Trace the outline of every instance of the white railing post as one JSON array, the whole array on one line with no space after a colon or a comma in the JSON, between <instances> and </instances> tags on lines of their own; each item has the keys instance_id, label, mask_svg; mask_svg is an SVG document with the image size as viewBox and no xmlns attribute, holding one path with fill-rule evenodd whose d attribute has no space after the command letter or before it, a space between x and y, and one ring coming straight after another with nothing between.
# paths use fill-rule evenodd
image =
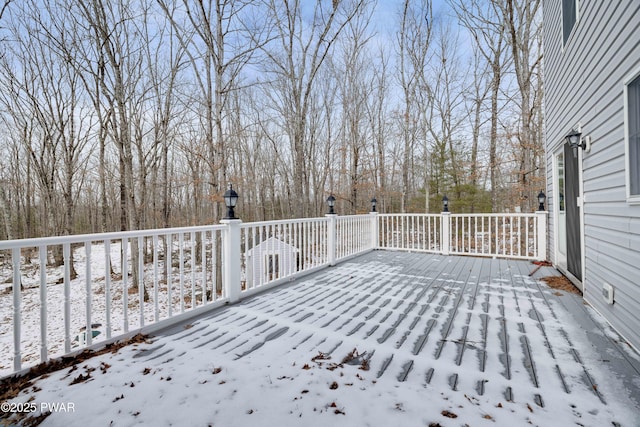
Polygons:
<instances>
[{"instance_id":1,"label":"white railing post","mask_svg":"<svg viewBox=\"0 0 640 427\"><path fill-rule=\"evenodd\" d=\"M71 251L70 244L66 242L63 246L64 274L63 272L64 294L64 324L65 334L64 343L65 353L69 353L71 350L71 298L70 273ZM127 274L123 274L123 282L125 279ZM123 295L126 297L126 288Z\"/></svg>"},{"instance_id":2,"label":"white railing post","mask_svg":"<svg viewBox=\"0 0 640 427\"><path fill-rule=\"evenodd\" d=\"M379 249L379 225L377 212L371 212L369 213L371 220L371 243L372 249L376 250Z\"/></svg>"},{"instance_id":3,"label":"white railing post","mask_svg":"<svg viewBox=\"0 0 640 427\"><path fill-rule=\"evenodd\" d=\"M21 288L20 261L21 253L20 248L13 248L12 251L13 275L12 292L13 290L13 328L14 350L14 371L17 371L21 369L21 310L20 304L21 300Z\"/></svg>"},{"instance_id":4,"label":"white railing post","mask_svg":"<svg viewBox=\"0 0 640 427\"><path fill-rule=\"evenodd\" d=\"M547 258L547 217L548 211L536 211L537 225L537 247L538 251L537 255L537 259L544 262Z\"/></svg>"},{"instance_id":5,"label":"white railing post","mask_svg":"<svg viewBox=\"0 0 640 427\"><path fill-rule=\"evenodd\" d=\"M450 212L442 212L441 223L441 251L443 255L449 255L450 251L451 243L451 216Z\"/></svg>"},{"instance_id":6,"label":"white railing post","mask_svg":"<svg viewBox=\"0 0 640 427\"><path fill-rule=\"evenodd\" d=\"M325 216L329 219L328 223L327 238L328 264L333 267L336 263L336 254L337 220L337 214L327 214Z\"/></svg>"},{"instance_id":7,"label":"white railing post","mask_svg":"<svg viewBox=\"0 0 640 427\"><path fill-rule=\"evenodd\" d=\"M39 247L40 275L40 324L41 346L41 362L46 362L48 358L47 329L47 282L46 284L47 274L46 268L47 262L47 248L44 244Z\"/></svg>"},{"instance_id":8,"label":"white railing post","mask_svg":"<svg viewBox=\"0 0 640 427\"><path fill-rule=\"evenodd\" d=\"M85 302L86 324L86 345L88 346L92 345L92 300L91 277L91 242L87 241L85 244L86 263L85 268Z\"/></svg>"},{"instance_id":9,"label":"white railing post","mask_svg":"<svg viewBox=\"0 0 640 427\"><path fill-rule=\"evenodd\" d=\"M241 247L240 243L241 236L240 225L242 221L238 219L226 219L219 221L228 227L223 234L223 272L225 292L230 304L236 302L240 299L241 287Z\"/></svg>"}]
</instances>

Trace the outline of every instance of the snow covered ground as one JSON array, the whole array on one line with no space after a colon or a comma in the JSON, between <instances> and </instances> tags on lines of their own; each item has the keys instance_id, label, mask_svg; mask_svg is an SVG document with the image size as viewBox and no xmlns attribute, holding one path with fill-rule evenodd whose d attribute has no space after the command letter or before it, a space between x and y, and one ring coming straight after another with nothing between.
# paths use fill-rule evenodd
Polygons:
<instances>
[{"instance_id":1,"label":"snow covered ground","mask_svg":"<svg viewBox=\"0 0 640 427\"><path fill-rule=\"evenodd\" d=\"M112 353L101 355L37 380L6 404L34 409L33 417L51 411L41 423L47 426L128 425L197 426L591 426L640 426L640 377L635 374L623 376L613 368L616 361L629 359L640 367L637 354L610 348L604 356L586 338L590 333L606 340L610 332L577 323L566 307L574 296L553 290L528 276L529 263L377 251L234 305L222 308L198 319ZM536 276L553 272L544 268Z\"/></svg>"}]
</instances>

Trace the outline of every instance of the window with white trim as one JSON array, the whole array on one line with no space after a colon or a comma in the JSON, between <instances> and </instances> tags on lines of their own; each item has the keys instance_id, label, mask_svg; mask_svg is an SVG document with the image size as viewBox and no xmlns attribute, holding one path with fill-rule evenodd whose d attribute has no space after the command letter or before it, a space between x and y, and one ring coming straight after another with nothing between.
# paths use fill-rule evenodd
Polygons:
<instances>
[{"instance_id":1,"label":"window with white trim","mask_svg":"<svg viewBox=\"0 0 640 427\"><path fill-rule=\"evenodd\" d=\"M563 29L563 41L564 45L566 45L575 24L577 20L578 12L578 0L562 0L562 7Z\"/></svg>"},{"instance_id":2,"label":"window with white trim","mask_svg":"<svg viewBox=\"0 0 640 427\"><path fill-rule=\"evenodd\" d=\"M629 201L640 202L640 71L625 85L626 101L626 138L627 172L627 194Z\"/></svg>"}]
</instances>

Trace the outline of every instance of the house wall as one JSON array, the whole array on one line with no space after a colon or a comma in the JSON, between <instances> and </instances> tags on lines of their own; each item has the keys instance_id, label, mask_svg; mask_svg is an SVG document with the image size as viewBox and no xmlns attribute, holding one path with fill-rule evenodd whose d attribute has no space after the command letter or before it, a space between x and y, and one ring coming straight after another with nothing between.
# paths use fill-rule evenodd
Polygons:
<instances>
[{"instance_id":1,"label":"house wall","mask_svg":"<svg viewBox=\"0 0 640 427\"><path fill-rule=\"evenodd\" d=\"M564 136L578 123L582 123L582 134L591 136L592 142L591 152L582 154L584 202L583 208L584 220L584 298L612 324L636 349L640 349L640 206L626 203L624 119L624 80L640 67L640 0L593 1L579 0L579 16L567 45L563 46L561 0L545 0L543 4L544 38L545 118L549 220L549 253L552 261L556 264L555 251L556 238L554 218L555 200L553 155L564 142ZM601 294L604 281L615 287L615 303L608 305Z\"/></svg>"}]
</instances>

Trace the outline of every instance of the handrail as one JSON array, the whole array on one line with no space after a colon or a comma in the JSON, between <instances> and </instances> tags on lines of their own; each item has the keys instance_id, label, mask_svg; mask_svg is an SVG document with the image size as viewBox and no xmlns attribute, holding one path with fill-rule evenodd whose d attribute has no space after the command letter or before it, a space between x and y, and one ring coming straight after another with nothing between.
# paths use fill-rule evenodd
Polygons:
<instances>
[{"instance_id":1,"label":"handrail","mask_svg":"<svg viewBox=\"0 0 640 427\"><path fill-rule=\"evenodd\" d=\"M173 228L166 228L113 232L86 234L70 235L8 240L0 240L0 250L5 250L13 248L17 245L24 248L31 247L59 245L67 243L81 243L95 241L116 240L134 237L172 234L176 234L189 231L197 232L208 231L214 229L222 230L226 227L223 225L207 225L203 226L189 226Z\"/></svg>"}]
</instances>

